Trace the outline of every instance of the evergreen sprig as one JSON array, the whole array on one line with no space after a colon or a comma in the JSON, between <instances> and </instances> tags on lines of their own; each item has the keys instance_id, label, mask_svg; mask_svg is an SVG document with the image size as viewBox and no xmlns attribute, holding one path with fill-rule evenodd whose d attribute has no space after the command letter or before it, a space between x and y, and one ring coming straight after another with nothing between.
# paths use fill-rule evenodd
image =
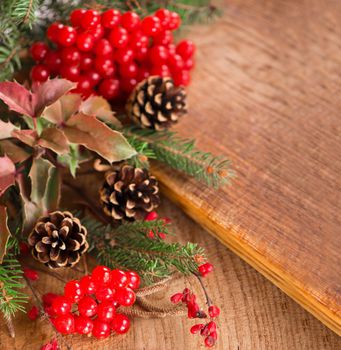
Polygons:
<instances>
[{"instance_id":1,"label":"evergreen sprig","mask_svg":"<svg viewBox=\"0 0 341 350\"><path fill-rule=\"evenodd\" d=\"M87 217L82 220L82 224L91 232L90 241L92 249L100 263L113 268L118 267L137 271L142 277L144 284L148 285L168 276L177 270L184 274L189 274L198 270L197 258L200 257L200 262L204 257L204 250L191 242L184 245L177 243L169 243L159 238L157 233L171 234L168 227L163 220L147 221L138 221L131 223L124 223L116 228L110 226L106 226L91 218ZM150 230L154 233L153 238L150 238Z\"/></svg>"},{"instance_id":2,"label":"evergreen sprig","mask_svg":"<svg viewBox=\"0 0 341 350\"><path fill-rule=\"evenodd\" d=\"M196 148L195 144L195 140L187 139L180 137L177 133L166 131L161 132L147 129L142 129L135 127L126 127L123 132L129 141L134 137L142 143L145 143L147 148L153 151L157 160L162 162L175 169L183 172L207 184L216 188L228 182L235 175L231 169L231 162L223 157L219 156L215 156L211 153L202 151Z\"/></svg>"}]
</instances>

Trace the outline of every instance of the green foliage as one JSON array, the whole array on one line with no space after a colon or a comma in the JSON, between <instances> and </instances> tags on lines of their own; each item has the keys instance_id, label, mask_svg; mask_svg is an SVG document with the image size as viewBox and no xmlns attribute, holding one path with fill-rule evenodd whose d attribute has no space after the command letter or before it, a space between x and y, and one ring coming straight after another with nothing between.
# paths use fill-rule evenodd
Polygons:
<instances>
[{"instance_id":1,"label":"green foliage","mask_svg":"<svg viewBox=\"0 0 341 350\"><path fill-rule=\"evenodd\" d=\"M7 254L3 262L0 266L0 310L3 314L5 318L9 319L18 311L26 312L23 304L27 302L27 295L20 290L24 288L21 266L15 256L18 252L18 243L16 239L10 238L7 244Z\"/></svg>"},{"instance_id":2,"label":"green foliage","mask_svg":"<svg viewBox=\"0 0 341 350\"><path fill-rule=\"evenodd\" d=\"M100 263L113 268L117 267L134 270L138 272L147 286L161 279L171 275L176 270L184 274L189 274L197 271L198 267L196 260L197 257L205 258L203 249L192 243L186 243L184 246L179 243L170 243L163 240L158 237L158 231L167 235L171 234L168 226L162 220L148 221L138 221L131 223L124 223L116 228L110 226L105 226L88 217L81 220L91 234L89 236L92 252L96 255L97 259ZM153 232L153 238L150 238L150 232Z\"/></svg>"},{"instance_id":3,"label":"green foliage","mask_svg":"<svg viewBox=\"0 0 341 350\"><path fill-rule=\"evenodd\" d=\"M204 152L195 148L195 141L179 137L176 133L167 131L163 132L157 132L153 130L146 129L142 129L135 127L126 127L123 131L128 140L134 138L141 143L147 144L145 147L153 151L157 160L162 162L173 168L192 176L198 180L204 182L209 186L218 187L228 182L234 175L230 167L230 161L222 157L216 156L208 152Z\"/></svg>"},{"instance_id":4,"label":"green foliage","mask_svg":"<svg viewBox=\"0 0 341 350\"><path fill-rule=\"evenodd\" d=\"M12 10L11 14L12 18L20 24L27 25L31 27L34 22L36 18L36 12L39 6L40 2L40 0L15 0L17 1L12 1Z\"/></svg>"}]
</instances>

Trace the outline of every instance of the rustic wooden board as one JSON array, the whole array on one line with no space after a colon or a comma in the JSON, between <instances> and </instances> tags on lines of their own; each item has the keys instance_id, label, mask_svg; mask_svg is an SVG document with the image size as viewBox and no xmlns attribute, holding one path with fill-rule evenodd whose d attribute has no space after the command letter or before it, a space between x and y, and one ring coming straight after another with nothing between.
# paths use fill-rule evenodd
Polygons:
<instances>
[{"instance_id":1,"label":"rustic wooden board","mask_svg":"<svg viewBox=\"0 0 341 350\"><path fill-rule=\"evenodd\" d=\"M173 219L177 238L184 242L189 240L197 242L206 248L210 260L216 266L216 272L204 281L214 301L221 306L222 310L219 320L219 341L215 350L267 350L271 349L288 350L296 349L303 350L336 350L341 348L341 339L295 303L277 288L212 237L168 201L164 200L160 212ZM112 337L103 341L93 341L89 338L80 336L66 337L73 350L89 350L93 349L108 350L116 349L125 350L181 350L185 349L192 350L205 349L200 338L190 334L189 329L194 322L185 317L160 319L135 319L130 332L126 336ZM26 315L18 314L14 322L17 335L15 339L11 339L0 316L0 350L39 350L41 345L51 339L53 332L45 320L29 321ZM62 292L62 282L40 272L40 280L34 283L36 290L42 294L49 291ZM180 279L166 291L160 294L158 298L166 298L186 285L197 292L201 302L205 297L199 292L196 281ZM81 274L75 271L62 274L78 278ZM29 302L30 306L34 302L32 298ZM61 350L68 350L64 346ZM31 260L26 264L32 264Z\"/></svg>"},{"instance_id":2,"label":"rustic wooden board","mask_svg":"<svg viewBox=\"0 0 341 350\"><path fill-rule=\"evenodd\" d=\"M230 157L234 164L238 177L233 186L217 191L207 188L166 168L155 168L154 172L162 183L164 192L193 218L254 267L334 331L341 335L341 219L340 215L341 197L340 109L341 67L341 2L329 0L298 1L294 0L228 0L223 18L213 25L196 27L190 35L197 44L197 67L189 93L190 114L176 128L182 135L197 138L200 148Z\"/></svg>"}]
</instances>

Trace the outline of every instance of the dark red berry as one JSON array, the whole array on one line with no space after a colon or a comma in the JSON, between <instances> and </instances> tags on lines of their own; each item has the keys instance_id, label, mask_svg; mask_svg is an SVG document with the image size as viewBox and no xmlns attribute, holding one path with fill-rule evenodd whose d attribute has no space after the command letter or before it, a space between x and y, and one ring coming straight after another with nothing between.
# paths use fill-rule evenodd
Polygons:
<instances>
[{"instance_id":1,"label":"dark red berry","mask_svg":"<svg viewBox=\"0 0 341 350\"><path fill-rule=\"evenodd\" d=\"M220 312L220 310L217 306L213 305L211 305L208 310L209 315L211 318L215 318L215 317L219 316Z\"/></svg>"},{"instance_id":2,"label":"dark red berry","mask_svg":"<svg viewBox=\"0 0 341 350\"><path fill-rule=\"evenodd\" d=\"M95 47L95 54L98 56L106 57L110 58L112 56L113 50L113 49L111 45L107 39L100 39L97 43Z\"/></svg>"},{"instance_id":3,"label":"dark red berry","mask_svg":"<svg viewBox=\"0 0 341 350\"><path fill-rule=\"evenodd\" d=\"M145 60L147 58L148 54L148 48L143 46L140 47L136 48L135 49L135 56L136 60L140 61L140 62Z\"/></svg>"},{"instance_id":4,"label":"dark red berry","mask_svg":"<svg viewBox=\"0 0 341 350\"><path fill-rule=\"evenodd\" d=\"M24 276L30 280L34 281L38 279L39 277L39 276L38 272L32 269L27 268L23 268Z\"/></svg>"},{"instance_id":5,"label":"dark red berry","mask_svg":"<svg viewBox=\"0 0 341 350\"><path fill-rule=\"evenodd\" d=\"M79 78L80 74L80 71L78 66L71 66L67 65L69 66L62 66L60 71L60 75L64 78L74 82L77 82Z\"/></svg>"},{"instance_id":6,"label":"dark red berry","mask_svg":"<svg viewBox=\"0 0 341 350\"><path fill-rule=\"evenodd\" d=\"M139 288L140 284L140 277L136 272L132 271L128 271L127 273L126 271L126 275L128 279L128 287L134 290Z\"/></svg>"},{"instance_id":7,"label":"dark red berry","mask_svg":"<svg viewBox=\"0 0 341 350\"><path fill-rule=\"evenodd\" d=\"M133 90L137 84L137 80L134 78L124 78L120 80L120 85L122 89L122 91L128 94L130 94Z\"/></svg>"},{"instance_id":8,"label":"dark red berry","mask_svg":"<svg viewBox=\"0 0 341 350\"><path fill-rule=\"evenodd\" d=\"M116 312L116 310L111 301L104 301L98 305L97 312L98 319L102 320L103 321L108 322L112 321Z\"/></svg>"},{"instance_id":9,"label":"dark red berry","mask_svg":"<svg viewBox=\"0 0 341 350\"><path fill-rule=\"evenodd\" d=\"M182 301L183 295L183 293L177 293L171 296L171 302L175 304L180 303L178 302Z\"/></svg>"},{"instance_id":10,"label":"dark red berry","mask_svg":"<svg viewBox=\"0 0 341 350\"><path fill-rule=\"evenodd\" d=\"M102 25L106 28L112 29L120 24L121 15L119 11L114 9L112 9L105 11L102 15Z\"/></svg>"},{"instance_id":11,"label":"dark red berry","mask_svg":"<svg viewBox=\"0 0 341 350\"><path fill-rule=\"evenodd\" d=\"M86 76L90 79L90 82L92 87L97 85L100 81L102 78L98 72L94 70L90 70L86 72ZM94 294L92 293L87 293L90 294Z\"/></svg>"},{"instance_id":12,"label":"dark red berry","mask_svg":"<svg viewBox=\"0 0 341 350\"><path fill-rule=\"evenodd\" d=\"M47 35L48 39L55 43L57 43L59 38L59 34L60 30L65 26L63 24L56 22L50 25L47 30Z\"/></svg>"},{"instance_id":13,"label":"dark red berry","mask_svg":"<svg viewBox=\"0 0 341 350\"><path fill-rule=\"evenodd\" d=\"M74 47L66 47L61 50L61 57L64 64L68 64L75 65L79 63L81 58L81 55L79 51Z\"/></svg>"},{"instance_id":14,"label":"dark red berry","mask_svg":"<svg viewBox=\"0 0 341 350\"><path fill-rule=\"evenodd\" d=\"M67 282L65 286L64 287L64 296L68 298L71 302L77 302L83 297L84 293L79 281L77 280L72 280L68 282Z\"/></svg>"},{"instance_id":15,"label":"dark red berry","mask_svg":"<svg viewBox=\"0 0 341 350\"><path fill-rule=\"evenodd\" d=\"M98 11L90 9L91 10L87 10L83 15L81 20L81 24L82 28L87 29L94 27L99 24L100 24L101 18L98 12Z\"/></svg>"},{"instance_id":16,"label":"dark red berry","mask_svg":"<svg viewBox=\"0 0 341 350\"><path fill-rule=\"evenodd\" d=\"M192 334L196 334L199 333L204 326L204 324L197 324L193 326L192 326L190 330L190 331Z\"/></svg>"},{"instance_id":17,"label":"dark red berry","mask_svg":"<svg viewBox=\"0 0 341 350\"><path fill-rule=\"evenodd\" d=\"M57 331L62 334L70 334L74 332L75 328L75 323L74 316L71 314L64 314L66 315L61 315L56 317L53 321L53 323Z\"/></svg>"},{"instance_id":18,"label":"dark red berry","mask_svg":"<svg viewBox=\"0 0 341 350\"><path fill-rule=\"evenodd\" d=\"M52 303L52 308L55 314L60 315L64 315L68 314L71 311L71 307L72 305L70 300L63 296L59 296L55 298Z\"/></svg>"},{"instance_id":19,"label":"dark red berry","mask_svg":"<svg viewBox=\"0 0 341 350\"><path fill-rule=\"evenodd\" d=\"M140 19L138 15L134 12L128 11L121 16L121 23L122 27L126 29L128 31L133 31L137 29L139 27L140 23Z\"/></svg>"},{"instance_id":20,"label":"dark red berry","mask_svg":"<svg viewBox=\"0 0 341 350\"><path fill-rule=\"evenodd\" d=\"M59 73L59 72L62 62L60 55L58 52L49 51L46 55L45 59L44 60L44 65L49 69L51 73Z\"/></svg>"},{"instance_id":21,"label":"dark red berry","mask_svg":"<svg viewBox=\"0 0 341 350\"><path fill-rule=\"evenodd\" d=\"M80 334L88 334L92 332L93 328L93 322L90 318L82 316L75 316L74 320L75 326L75 331Z\"/></svg>"},{"instance_id":22,"label":"dark red berry","mask_svg":"<svg viewBox=\"0 0 341 350\"><path fill-rule=\"evenodd\" d=\"M78 303L78 310L79 312L82 316L91 317L95 315L97 311L98 305L97 307L97 302L92 298L89 296L84 296Z\"/></svg>"},{"instance_id":23,"label":"dark red berry","mask_svg":"<svg viewBox=\"0 0 341 350\"><path fill-rule=\"evenodd\" d=\"M102 287L97 290L95 294L97 300L100 301L108 301L113 300L114 296L114 291L112 288L106 287Z\"/></svg>"},{"instance_id":24,"label":"dark red berry","mask_svg":"<svg viewBox=\"0 0 341 350\"><path fill-rule=\"evenodd\" d=\"M116 48L122 48L126 46L128 42L129 39L127 30L123 28L119 27L114 27L116 28L113 28L109 35L108 39L112 46Z\"/></svg>"},{"instance_id":25,"label":"dark red berry","mask_svg":"<svg viewBox=\"0 0 341 350\"><path fill-rule=\"evenodd\" d=\"M87 10L83 9L76 9L72 11L70 15L70 21L73 26L73 27L77 27L81 26L81 22L84 14L85 14Z\"/></svg>"},{"instance_id":26,"label":"dark red berry","mask_svg":"<svg viewBox=\"0 0 341 350\"><path fill-rule=\"evenodd\" d=\"M82 53L80 57L80 69L83 71L87 71L92 68L94 64L94 60L93 56L89 53Z\"/></svg>"},{"instance_id":27,"label":"dark red berry","mask_svg":"<svg viewBox=\"0 0 341 350\"><path fill-rule=\"evenodd\" d=\"M47 66L39 64L31 68L31 77L33 81L42 82L44 82L49 78L50 72Z\"/></svg>"},{"instance_id":28,"label":"dark red berry","mask_svg":"<svg viewBox=\"0 0 341 350\"><path fill-rule=\"evenodd\" d=\"M189 40L182 40L177 44L176 49L177 54L178 54L185 60L186 60L192 57L195 51L195 46L193 42Z\"/></svg>"},{"instance_id":29,"label":"dark red berry","mask_svg":"<svg viewBox=\"0 0 341 350\"><path fill-rule=\"evenodd\" d=\"M108 337L110 334L110 326L109 324L98 319L95 319L93 322L93 327L92 334L95 338L99 339L103 339Z\"/></svg>"},{"instance_id":30,"label":"dark red berry","mask_svg":"<svg viewBox=\"0 0 341 350\"><path fill-rule=\"evenodd\" d=\"M86 295L94 294L96 290L96 286L92 278L92 276L88 275L81 278L80 283L81 287Z\"/></svg>"},{"instance_id":31,"label":"dark red berry","mask_svg":"<svg viewBox=\"0 0 341 350\"><path fill-rule=\"evenodd\" d=\"M104 57L100 56L96 58L95 63L95 68L99 74L103 77L111 77L114 75L115 71L115 67L111 59Z\"/></svg>"},{"instance_id":32,"label":"dark red berry","mask_svg":"<svg viewBox=\"0 0 341 350\"><path fill-rule=\"evenodd\" d=\"M23 255L28 255L30 251L30 248L27 243L23 242L20 242L19 245L20 253Z\"/></svg>"},{"instance_id":33,"label":"dark red berry","mask_svg":"<svg viewBox=\"0 0 341 350\"><path fill-rule=\"evenodd\" d=\"M120 76L124 78L133 78L137 77L138 71L138 67L136 63L132 62L128 62L120 65Z\"/></svg>"},{"instance_id":34,"label":"dark red berry","mask_svg":"<svg viewBox=\"0 0 341 350\"><path fill-rule=\"evenodd\" d=\"M58 35L58 43L62 46L71 46L76 42L77 36L76 30L72 27L68 26L64 26L59 30Z\"/></svg>"},{"instance_id":35,"label":"dark red berry","mask_svg":"<svg viewBox=\"0 0 341 350\"><path fill-rule=\"evenodd\" d=\"M36 42L31 46L30 51L32 58L37 62L39 62L43 60L48 52L48 47L45 43L41 42Z\"/></svg>"},{"instance_id":36,"label":"dark red berry","mask_svg":"<svg viewBox=\"0 0 341 350\"><path fill-rule=\"evenodd\" d=\"M111 283L114 289L118 287L121 288L127 286L128 282L128 279L126 274L123 270L117 269L115 269L111 271Z\"/></svg>"},{"instance_id":37,"label":"dark red berry","mask_svg":"<svg viewBox=\"0 0 341 350\"><path fill-rule=\"evenodd\" d=\"M100 84L98 90L99 92L105 99L110 100L117 98L119 95L120 89L119 91L119 86L120 82L116 79L107 78L109 79L104 79Z\"/></svg>"},{"instance_id":38,"label":"dark red berry","mask_svg":"<svg viewBox=\"0 0 341 350\"><path fill-rule=\"evenodd\" d=\"M129 330L130 326L130 321L128 317L126 315L122 314L116 314L112 322L111 323L111 327L113 330L114 331L119 334L123 334L127 332Z\"/></svg>"},{"instance_id":39,"label":"dark red berry","mask_svg":"<svg viewBox=\"0 0 341 350\"><path fill-rule=\"evenodd\" d=\"M208 330L209 334L216 331L216 323L214 321L210 321L206 326Z\"/></svg>"},{"instance_id":40,"label":"dark red berry","mask_svg":"<svg viewBox=\"0 0 341 350\"><path fill-rule=\"evenodd\" d=\"M154 36L160 33L161 29L161 22L159 18L155 16L147 16L142 20L141 25L142 31L148 36Z\"/></svg>"},{"instance_id":41,"label":"dark red berry","mask_svg":"<svg viewBox=\"0 0 341 350\"><path fill-rule=\"evenodd\" d=\"M78 49L82 51L91 51L94 45L94 38L91 34L87 33L82 33L78 35L76 44L77 44Z\"/></svg>"},{"instance_id":42,"label":"dark red berry","mask_svg":"<svg viewBox=\"0 0 341 350\"><path fill-rule=\"evenodd\" d=\"M58 295L54 293L47 293L42 296L42 300L44 305L51 306L53 302L59 295Z\"/></svg>"},{"instance_id":43,"label":"dark red berry","mask_svg":"<svg viewBox=\"0 0 341 350\"><path fill-rule=\"evenodd\" d=\"M32 307L27 313L28 318L31 320L36 320L38 318L39 314L39 310L36 306L32 306Z\"/></svg>"},{"instance_id":44,"label":"dark red berry","mask_svg":"<svg viewBox=\"0 0 341 350\"><path fill-rule=\"evenodd\" d=\"M118 303L123 306L129 306L133 305L136 299L136 296L134 292L131 288L117 288L116 290L115 297L115 301L116 299Z\"/></svg>"}]
</instances>

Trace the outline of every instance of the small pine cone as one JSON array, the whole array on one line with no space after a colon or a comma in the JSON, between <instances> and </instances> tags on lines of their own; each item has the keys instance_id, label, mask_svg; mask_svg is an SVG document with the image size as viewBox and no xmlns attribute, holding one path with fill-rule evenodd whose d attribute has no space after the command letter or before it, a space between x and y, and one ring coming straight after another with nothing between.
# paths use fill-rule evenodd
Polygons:
<instances>
[{"instance_id":1,"label":"small pine cone","mask_svg":"<svg viewBox=\"0 0 341 350\"><path fill-rule=\"evenodd\" d=\"M87 235L87 231L85 227L81 225L80 220L72 215L70 212L55 211L46 216L40 218L28 238L29 245L33 247L32 252L33 257L50 268L71 267L78 263L82 254L86 252L89 246L86 239Z\"/></svg>"},{"instance_id":2,"label":"small pine cone","mask_svg":"<svg viewBox=\"0 0 341 350\"><path fill-rule=\"evenodd\" d=\"M119 170L107 173L105 177L105 182L100 191L100 199L102 203L104 212L109 216L112 216L114 220L126 220L130 221L143 219L147 213L153 211L160 203L158 183L155 177L150 175L146 169L136 168L129 165L123 165Z\"/></svg>"},{"instance_id":3,"label":"small pine cone","mask_svg":"<svg viewBox=\"0 0 341 350\"><path fill-rule=\"evenodd\" d=\"M127 105L127 113L134 123L144 128L148 128L158 130L158 131L167 129L173 124L175 124L182 115L187 113L186 94L185 90L181 87L175 87L172 79L167 77L151 76L141 82L137 85L129 98Z\"/></svg>"}]
</instances>

